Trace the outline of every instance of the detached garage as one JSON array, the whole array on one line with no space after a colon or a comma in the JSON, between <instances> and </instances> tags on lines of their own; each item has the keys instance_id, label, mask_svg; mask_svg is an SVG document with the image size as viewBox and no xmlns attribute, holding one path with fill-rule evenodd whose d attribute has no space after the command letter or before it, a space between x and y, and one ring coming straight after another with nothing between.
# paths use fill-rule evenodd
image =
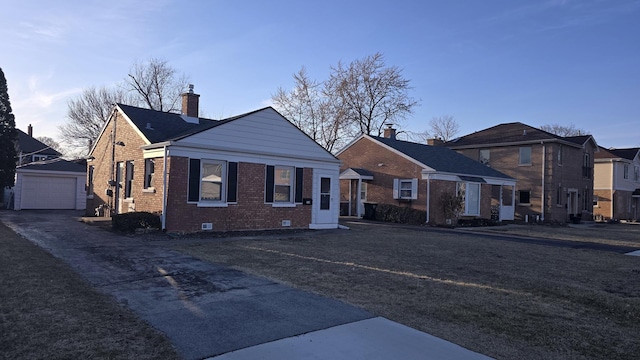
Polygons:
<instances>
[{"instance_id":1,"label":"detached garage","mask_svg":"<svg viewBox=\"0 0 640 360\"><path fill-rule=\"evenodd\" d=\"M86 209L86 193L85 189L86 171L83 165L63 160L42 164L34 163L16 168L16 183L13 189L12 200L8 202L15 210L38 209L81 210Z\"/></svg>"}]
</instances>

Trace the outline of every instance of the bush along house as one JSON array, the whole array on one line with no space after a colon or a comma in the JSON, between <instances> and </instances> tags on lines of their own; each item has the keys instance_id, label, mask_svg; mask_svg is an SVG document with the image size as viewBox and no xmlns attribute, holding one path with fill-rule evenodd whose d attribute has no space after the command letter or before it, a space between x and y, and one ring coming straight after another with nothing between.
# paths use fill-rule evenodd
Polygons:
<instances>
[{"instance_id":1,"label":"bush along house","mask_svg":"<svg viewBox=\"0 0 640 360\"><path fill-rule=\"evenodd\" d=\"M221 120L198 118L199 97L190 85L190 90L182 95L182 114L168 113L117 104L89 154L87 182L88 194L87 209L99 216L131 212L149 212L161 214L162 229L170 232L223 231L257 229L298 228L337 228L339 212L339 160L320 146L271 107Z\"/></svg>"},{"instance_id":2,"label":"bush along house","mask_svg":"<svg viewBox=\"0 0 640 360\"><path fill-rule=\"evenodd\" d=\"M451 140L441 145L451 148L472 159L477 160L499 171L517 179L515 216L517 220L524 221L556 222L561 223L572 221L578 222L582 219L591 220L592 214L594 153L598 146L591 135L564 137L555 135L519 122L502 124Z\"/></svg>"},{"instance_id":3,"label":"bush along house","mask_svg":"<svg viewBox=\"0 0 640 360\"><path fill-rule=\"evenodd\" d=\"M407 207L425 212L424 223L436 225L455 225L456 219L471 220L476 219L513 220L515 179L447 148L398 140L394 129L390 125L384 132L384 137L361 135L337 153L337 157L342 161L340 178L342 215L361 216L365 215L367 205L374 204L379 208L381 204Z\"/></svg>"}]
</instances>

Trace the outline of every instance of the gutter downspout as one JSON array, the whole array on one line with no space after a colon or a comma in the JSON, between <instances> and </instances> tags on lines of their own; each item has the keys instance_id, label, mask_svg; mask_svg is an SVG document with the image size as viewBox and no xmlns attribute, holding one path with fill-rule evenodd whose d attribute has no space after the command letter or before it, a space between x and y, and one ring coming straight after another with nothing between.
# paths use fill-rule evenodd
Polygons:
<instances>
[{"instance_id":1,"label":"gutter downspout","mask_svg":"<svg viewBox=\"0 0 640 360\"><path fill-rule=\"evenodd\" d=\"M164 145L163 170L163 178L162 201L162 215L161 219L162 224L161 225L162 231L166 231L166 219L167 197L167 155L168 153L166 144Z\"/></svg>"},{"instance_id":2,"label":"gutter downspout","mask_svg":"<svg viewBox=\"0 0 640 360\"><path fill-rule=\"evenodd\" d=\"M542 147L542 182L541 209L541 220L543 223L545 219L544 217L545 211L544 213L545 203L545 177L546 155L546 145L542 142L541 141Z\"/></svg>"},{"instance_id":3,"label":"gutter downspout","mask_svg":"<svg viewBox=\"0 0 640 360\"><path fill-rule=\"evenodd\" d=\"M610 194L611 201L610 212L610 219L614 218L615 198L616 180L617 182L616 175L616 165L615 167L616 161L612 159L612 169L611 167L612 175L612 179ZM625 165L621 163L620 163L623 167Z\"/></svg>"},{"instance_id":4,"label":"gutter downspout","mask_svg":"<svg viewBox=\"0 0 640 360\"><path fill-rule=\"evenodd\" d=\"M430 215L430 175L427 175L427 183L426 210L426 221L427 225L429 223Z\"/></svg>"}]
</instances>

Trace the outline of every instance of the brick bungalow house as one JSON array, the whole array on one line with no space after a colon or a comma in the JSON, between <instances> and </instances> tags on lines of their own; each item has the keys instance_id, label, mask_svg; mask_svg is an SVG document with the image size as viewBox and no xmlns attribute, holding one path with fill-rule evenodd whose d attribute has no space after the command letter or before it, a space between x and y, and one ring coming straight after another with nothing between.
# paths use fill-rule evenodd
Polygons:
<instances>
[{"instance_id":1,"label":"brick bungalow house","mask_svg":"<svg viewBox=\"0 0 640 360\"><path fill-rule=\"evenodd\" d=\"M87 177L88 189L87 212L105 215L136 211L161 213L163 230L174 232L191 232L205 230L223 231L247 229L304 228L334 228L338 226L339 206L338 179L340 162L276 111L270 107L222 120L198 118L199 95L194 94L192 88L182 96L182 114L168 113L117 104L90 152Z\"/></svg>"},{"instance_id":2,"label":"brick bungalow house","mask_svg":"<svg viewBox=\"0 0 640 360\"><path fill-rule=\"evenodd\" d=\"M608 149L600 148L595 155L593 212L596 219L607 220L612 219L638 221L640 216L640 148L632 148Z\"/></svg>"},{"instance_id":3,"label":"brick bungalow house","mask_svg":"<svg viewBox=\"0 0 640 360\"><path fill-rule=\"evenodd\" d=\"M340 179L341 199L344 215L363 216L363 203L390 204L400 206L405 206L426 211L426 223L439 225L448 223L443 207L442 194L461 194L464 202L461 218L479 218L490 219L492 215L492 208L499 209L498 220L513 220L513 191L516 181L506 175L444 147L430 146L396 139L395 130L390 127L384 131L384 137L361 135L336 154L342 162Z\"/></svg>"},{"instance_id":4,"label":"brick bungalow house","mask_svg":"<svg viewBox=\"0 0 640 360\"><path fill-rule=\"evenodd\" d=\"M540 221L565 222L579 216L583 219L592 219L593 177L593 160L597 145L591 135L567 137L558 136L519 122L502 124L467 135L442 144L472 159L477 160L516 179L517 179L515 218L524 221Z\"/></svg>"}]
</instances>

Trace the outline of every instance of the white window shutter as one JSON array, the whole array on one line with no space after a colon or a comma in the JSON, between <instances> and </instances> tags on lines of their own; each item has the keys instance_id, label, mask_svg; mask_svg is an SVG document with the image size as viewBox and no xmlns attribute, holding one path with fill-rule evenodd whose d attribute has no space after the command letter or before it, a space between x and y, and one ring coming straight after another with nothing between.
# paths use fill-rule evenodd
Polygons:
<instances>
[{"instance_id":1,"label":"white window shutter","mask_svg":"<svg viewBox=\"0 0 640 360\"><path fill-rule=\"evenodd\" d=\"M398 199L399 197L399 179L394 179L393 182L393 199Z\"/></svg>"},{"instance_id":2,"label":"white window shutter","mask_svg":"<svg viewBox=\"0 0 640 360\"><path fill-rule=\"evenodd\" d=\"M418 179L412 179L411 182L411 198L414 199L414 200L418 198Z\"/></svg>"}]
</instances>

